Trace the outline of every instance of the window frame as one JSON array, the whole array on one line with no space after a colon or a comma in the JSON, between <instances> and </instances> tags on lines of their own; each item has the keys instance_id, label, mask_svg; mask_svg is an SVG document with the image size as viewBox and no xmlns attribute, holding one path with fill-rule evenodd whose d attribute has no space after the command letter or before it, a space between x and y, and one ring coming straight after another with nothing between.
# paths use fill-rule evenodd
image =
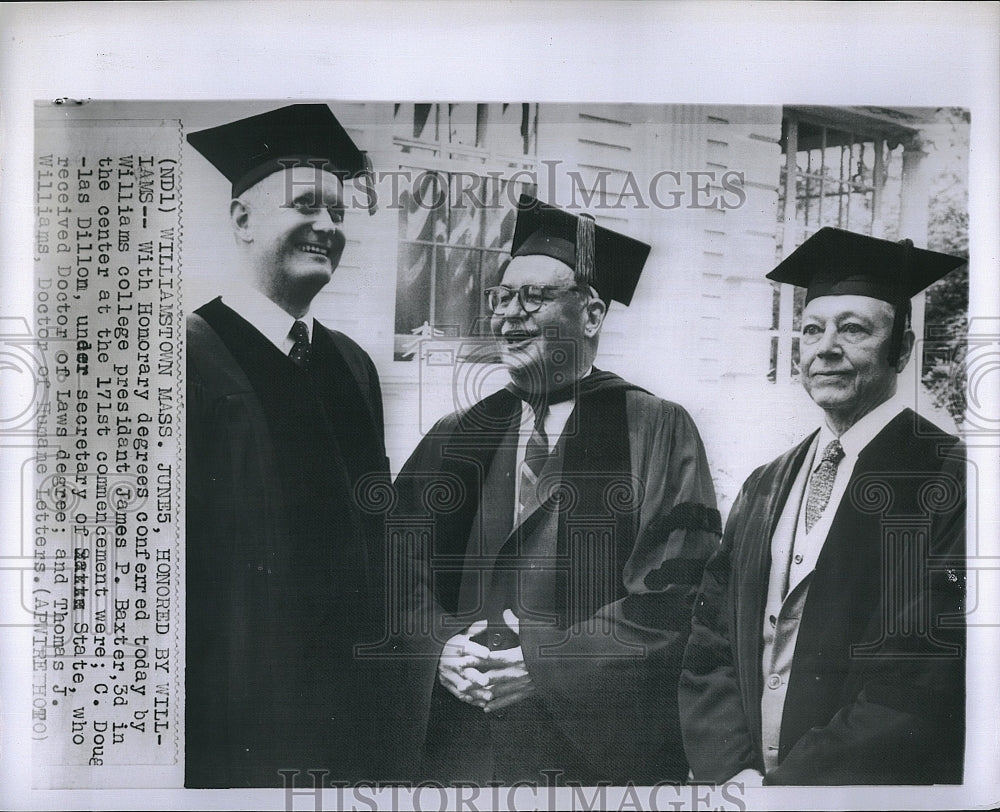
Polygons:
<instances>
[{"instance_id":1,"label":"window frame","mask_svg":"<svg viewBox=\"0 0 1000 812\"><path fill-rule=\"evenodd\" d=\"M397 244L397 285L394 308L394 361L409 361L417 359L420 342L428 340L458 343L458 351L461 357L475 354L478 360L498 361L486 350L494 343L484 328L475 326L489 323L489 314L481 295L475 303L478 316L468 325L439 325L435 323L441 270L439 263L442 251L451 248L478 253L477 269L480 290L483 286L484 261L487 255L495 256L497 267L502 268L509 255L510 243L495 248L478 242L487 225L480 219L477 225L477 242L469 245L451 243L435 234L432 239L407 239L402 227L406 209L401 206ZM487 147L451 142L450 118L458 103L431 103L431 112L436 116L429 138L416 138L405 133L414 131L406 118L394 122L393 145L397 153L399 172L410 172L412 182L424 173L434 174L448 195L449 217L454 179L472 175L487 183L522 183L528 193L536 193L539 163L537 130L539 113L538 103L518 104L528 116L529 132L525 139L525 146L530 146L531 154L514 155ZM421 327L406 333L396 332L400 292L398 280L410 246L423 246L429 251L430 259L427 317ZM500 104L476 104L477 134L489 125L488 112ZM510 194L505 187L497 189L498 208L504 212L508 207ZM528 182L527 177L536 179L534 183ZM485 210L478 216L485 217Z\"/></svg>"}]
</instances>

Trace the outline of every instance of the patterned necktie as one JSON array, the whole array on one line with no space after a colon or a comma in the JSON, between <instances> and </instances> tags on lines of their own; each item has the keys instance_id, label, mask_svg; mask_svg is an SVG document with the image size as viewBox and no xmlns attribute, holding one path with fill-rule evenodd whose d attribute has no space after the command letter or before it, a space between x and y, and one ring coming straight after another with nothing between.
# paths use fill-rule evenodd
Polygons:
<instances>
[{"instance_id":1,"label":"patterned necktie","mask_svg":"<svg viewBox=\"0 0 1000 812\"><path fill-rule=\"evenodd\" d=\"M523 512L527 504L532 501L529 497L536 491L539 476L549 454L548 440L544 427L544 422L549 410L547 404L541 404L534 409L535 417L532 432L526 445L524 462L521 467L518 513Z\"/></svg>"},{"instance_id":2,"label":"patterned necktie","mask_svg":"<svg viewBox=\"0 0 1000 812\"><path fill-rule=\"evenodd\" d=\"M845 453L838 439L834 439L824 449L821 459L810 480L809 491L807 498L805 519L806 531L809 532L821 516L829 501L840 460L844 457Z\"/></svg>"},{"instance_id":3,"label":"patterned necktie","mask_svg":"<svg viewBox=\"0 0 1000 812\"><path fill-rule=\"evenodd\" d=\"M293 362L300 366L304 367L308 365L310 353L310 346L308 329L305 323L296 319L289 333L294 342L289 352L289 356Z\"/></svg>"}]
</instances>

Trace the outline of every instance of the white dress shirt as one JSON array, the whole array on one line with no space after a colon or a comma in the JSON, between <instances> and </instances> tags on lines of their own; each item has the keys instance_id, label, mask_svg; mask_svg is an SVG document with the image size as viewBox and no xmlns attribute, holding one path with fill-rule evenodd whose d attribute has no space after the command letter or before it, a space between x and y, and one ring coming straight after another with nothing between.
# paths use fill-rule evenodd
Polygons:
<instances>
[{"instance_id":1,"label":"white dress shirt","mask_svg":"<svg viewBox=\"0 0 1000 812\"><path fill-rule=\"evenodd\" d=\"M516 524L519 512L521 479L520 472L525 459L527 444L534 430L535 412L529 403L522 401L515 469L518 473L515 479L514 519ZM550 405L543 425L550 454L563 433L576 404L576 397ZM589 376L594 371L592 366L582 378Z\"/></svg>"},{"instance_id":2,"label":"white dress shirt","mask_svg":"<svg viewBox=\"0 0 1000 812\"><path fill-rule=\"evenodd\" d=\"M800 622L812 574L861 452L904 407L899 399L892 398L867 414L839 437L845 455L838 465L829 501L810 531L806 532L804 508L810 480L819 465L823 449L838 436L824 423L807 453L806 460L797 475L776 526L771 542L771 568L764 616L762 669L763 689L761 700L763 756L766 770L774 769L777 765L783 709Z\"/></svg>"},{"instance_id":3,"label":"white dress shirt","mask_svg":"<svg viewBox=\"0 0 1000 812\"><path fill-rule=\"evenodd\" d=\"M294 343L290 333L293 324L298 320L306 325L311 342L313 334L313 321L308 312L299 319L293 317L255 288L249 285L243 285L223 297L223 302L252 325L284 354L288 355Z\"/></svg>"}]
</instances>

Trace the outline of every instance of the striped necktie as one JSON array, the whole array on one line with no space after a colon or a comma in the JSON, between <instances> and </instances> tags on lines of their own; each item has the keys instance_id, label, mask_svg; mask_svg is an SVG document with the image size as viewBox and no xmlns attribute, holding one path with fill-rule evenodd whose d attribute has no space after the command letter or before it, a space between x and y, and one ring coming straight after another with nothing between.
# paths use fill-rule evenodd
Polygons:
<instances>
[{"instance_id":1,"label":"striped necktie","mask_svg":"<svg viewBox=\"0 0 1000 812\"><path fill-rule=\"evenodd\" d=\"M806 506L805 524L807 533L811 530L814 524L818 521L829 501L840 460L844 457L845 453L838 439L834 439L824 449L821 459L810 480Z\"/></svg>"},{"instance_id":2,"label":"striped necktie","mask_svg":"<svg viewBox=\"0 0 1000 812\"><path fill-rule=\"evenodd\" d=\"M289 352L290 359L298 365L304 367L308 365L310 353L310 346L308 329L305 323L300 320L296 320L293 325L289 333L294 342Z\"/></svg>"},{"instance_id":3,"label":"striped necktie","mask_svg":"<svg viewBox=\"0 0 1000 812\"><path fill-rule=\"evenodd\" d=\"M536 491L540 474L549 454L549 447L544 425L549 409L547 404L543 403L534 408L535 417L532 432L525 447L525 457L521 468L518 511L519 515L523 512L527 504L533 501L538 502L530 498Z\"/></svg>"}]
</instances>

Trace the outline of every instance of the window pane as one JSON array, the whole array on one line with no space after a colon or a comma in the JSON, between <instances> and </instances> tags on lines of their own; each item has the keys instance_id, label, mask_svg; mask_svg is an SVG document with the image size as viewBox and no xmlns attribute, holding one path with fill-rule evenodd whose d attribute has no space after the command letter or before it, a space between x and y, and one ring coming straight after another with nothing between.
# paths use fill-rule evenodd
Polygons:
<instances>
[{"instance_id":1,"label":"window pane","mask_svg":"<svg viewBox=\"0 0 1000 812\"><path fill-rule=\"evenodd\" d=\"M476 146L482 148L487 144L488 138L489 110L489 105L485 104L478 104L476 107L477 118L476 129Z\"/></svg>"},{"instance_id":2,"label":"window pane","mask_svg":"<svg viewBox=\"0 0 1000 812\"><path fill-rule=\"evenodd\" d=\"M395 334L400 337L415 333L440 339L450 337L490 337L489 314L481 293L486 286L498 284L511 245L517 213L513 204L521 193L536 193L534 184L519 182L511 189L495 170L482 174L465 171L446 172L402 165L400 169L409 173L411 180L400 184L400 206L398 218L399 258ZM491 138L495 137L496 112L501 105L471 105L477 129L483 134L488 119ZM397 344L397 360L411 360L416 357L408 341ZM451 123L461 124L460 105L453 105Z\"/></svg>"},{"instance_id":3,"label":"window pane","mask_svg":"<svg viewBox=\"0 0 1000 812\"><path fill-rule=\"evenodd\" d=\"M480 315L480 301L482 297L480 281L480 251L449 247L438 249L438 269L435 287L435 306L434 327L444 329L447 335L469 335Z\"/></svg>"},{"instance_id":4,"label":"window pane","mask_svg":"<svg viewBox=\"0 0 1000 812\"><path fill-rule=\"evenodd\" d=\"M437 126L438 104L431 104L398 103L394 107L394 133L403 138L434 142L438 141Z\"/></svg>"},{"instance_id":5,"label":"window pane","mask_svg":"<svg viewBox=\"0 0 1000 812\"><path fill-rule=\"evenodd\" d=\"M503 156L525 156L534 154L535 142L535 104L500 104L490 106L490 120L488 134L488 140L482 143Z\"/></svg>"},{"instance_id":6,"label":"window pane","mask_svg":"<svg viewBox=\"0 0 1000 812\"><path fill-rule=\"evenodd\" d=\"M430 319L430 299L433 246L428 246L401 242L399 247L396 301L395 334L409 334Z\"/></svg>"},{"instance_id":7,"label":"window pane","mask_svg":"<svg viewBox=\"0 0 1000 812\"><path fill-rule=\"evenodd\" d=\"M467 247L477 246L481 244L482 219L484 186L482 177L474 176L470 173L457 173L450 176L450 185L451 189L449 200L451 204L449 212L448 235L447 242L451 245Z\"/></svg>"},{"instance_id":8,"label":"window pane","mask_svg":"<svg viewBox=\"0 0 1000 812\"><path fill-rule=\"evenodd\" d=\"M451 144L459 144L473 147L477 146L477 104L449 104L449 140Z\"/></svg>"},{"instance_id":9,"label":"window pane","mask_svg":"<svg viewBox=\"0 0 1000 812\"><path fill-rule=\"evenodd\" d=\"M504 201L500 207L484 209L484 220L483 247L497 250L509 248L513 236L517 211L506 202L506 195L500 199Z\"/></svg>"},{"instance_id":10,"label":"window pane","mask_svg":"<svg viewBox=\"0 0 1000 812\"><path fill-rule=\"evenodd\" d=\"M444 240L446 235L446 197L439 175L407 167L402 168L410 173L412 183L402 182L400 196L399 241L427 241Z\"/></svg>"},{"instance_id":11,"label":"window pane","mask_svg":"<svg viewBox=\"0 0 1000 812\"><path fill-rule=\"evenodd\" d=\"M437 128L437 104L413 104L413 119L412 138L421 140L438 141Z\"/></svg>"},{"instance_id":12,"label":"window pane","mask_svg":"<svg viewBox=\"0 0 1000 812\"><path fill-rule=\"evenodd\" d=\"M521 132L523 140L523 155L533 155L535 152L537 128L537 105L524 103L520 105L521 107Z\"/></svg>"}]
</instances>

